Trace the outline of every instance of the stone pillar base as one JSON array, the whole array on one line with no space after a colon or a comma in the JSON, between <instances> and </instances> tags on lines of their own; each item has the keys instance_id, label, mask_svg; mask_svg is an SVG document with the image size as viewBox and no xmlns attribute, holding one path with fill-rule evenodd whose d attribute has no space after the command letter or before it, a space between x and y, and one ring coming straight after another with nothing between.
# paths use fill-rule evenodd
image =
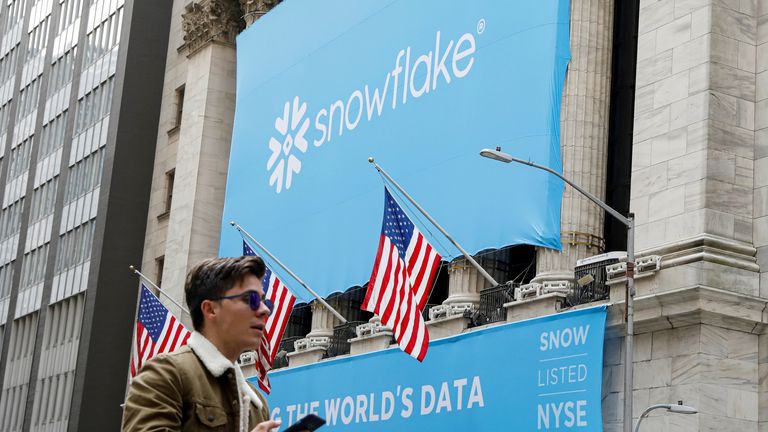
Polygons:
<instances>
[{"instance_id":1,"label":"stone pillar base","mask_svg":"<svg viewBox=\"0 0 768 432\"><path fill-rule=\"evenodd\" d=\"M503 305L507 310L507 322L514 322L548 315L559 312L567 295L560 293L547 293L534 298L506 303Z\"/></svg>"},{"instance_id":2,"label":"stone pillar base","mask_svg":"<svg viewBox=\"0 0 768 432\"><path fill-rule=\"evenodd\" d=\"M390 346L392 339L393 333L389 331L385 331L371 335L366 335L350 339L351 346L350 347L350 355L362 354L367 352L378 351L386 349Z\"/></svg>"},{"instance_id":3,"label":"stone pillar base","mask_svg":"<svg viewBox=\"0 0 768 432\"><path fill-rule=\"evenodd\" d=\"M432 320L426 322L431 340L451 336L462 333L464 331L469 328L470 318L465 318L462 313L457 315L452 315Z\"/></svg>"},{"instance_id":4,"label":"stone pillar base","mask_svg":"<svg viewBox=\"0 0 768 432\"><path fill-rule=\"evenodd\" d=\"M293 367L316 363L322 359L326 352L326 348L322 347L312 347L305 350L292 352L287 354L289 362L289 367Z\"/></svg>"}]
</instances>

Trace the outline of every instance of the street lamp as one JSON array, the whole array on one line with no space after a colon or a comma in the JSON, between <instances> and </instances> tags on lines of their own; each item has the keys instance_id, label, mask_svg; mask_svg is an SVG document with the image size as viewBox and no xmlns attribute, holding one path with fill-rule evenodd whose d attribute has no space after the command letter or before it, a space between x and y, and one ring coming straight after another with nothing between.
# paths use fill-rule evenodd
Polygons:
<instances>
[{"instance_id":1,"label":"street lamp","mask_svg":"<svg viewBox=\"0 0 768 432\"><path fill-rule=\"evenodd\" d=\"M695 414L698 412L696 408L680 404L659 404L653 405L645 409L639 418L634 430L634 432L639 432L640 425L643 419L652 411L656 409L667 409L668 412L682 414Z\"/></svg>"},{"instance_id":2,"label":"street lamp","mask_svg":"<svg viewBox=\"0 0 768 432\"><path fill-rule=\"evenodd\" d=\"M496 150L484 149L480 151L481 156L505 163L514 162L530 166L550 173L556 176L585 196L627 227L627 253L625 301L626 309L625 357L624 394L624 432L632 432L633 356L634 349L633 344L634 323L633 310L633 298L635 294L634 281L634 216L631 212L625 217L592 194L564 177L559 173L547 167L528 161L516 158L506 153L502 152L499 146Z\"/></svg>"}]
</instances>

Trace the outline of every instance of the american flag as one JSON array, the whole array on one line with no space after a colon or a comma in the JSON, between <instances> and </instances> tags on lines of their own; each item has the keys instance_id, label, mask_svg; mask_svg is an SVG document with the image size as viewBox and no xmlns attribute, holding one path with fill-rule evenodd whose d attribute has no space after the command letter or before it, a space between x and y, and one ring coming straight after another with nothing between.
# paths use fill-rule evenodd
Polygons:
<instances>
[{"instance_id":1,"label":"american flag","mask_svg":"<svg viewBox=\"0 0 768 432\"><path fill-rule=\"evenodd\" d=\"M271 367L279 348L279 344L292 311L296 298L270 269L266 268L264 277L262 281L266 299L271 300L274 305L274 309L266 322L263 337L260 344L256 366L259 385L262 390L269 395L271 387L267 374ZM255 256L256 252L243 240L243 255L250 256Z\"/></svg>"},{"instance_id":2,"label":"american flag","mask_svg":"<svg viewBox=\"0 0 768 432\"><path fill-rule=\"evenodd\" d=\"M401 349L421 362L425 358L429 341L429 335L421 313L428 299L441 257L409 219L385 187L385 205L381 236L376 259L363 304L363 309L378 314L383 324L393 329L395 337Z\"/></svg>"},{"instance_id":3,"label":"american flag","mask_svg":"<svg viewBox=\"0 0 768 432\"><path fill-rule=\"evenodd\" d=\"M141 287L141 294L134 341L130 366L131 377L135 377L144 363L156 355L163 353L169 353L186 344L188 339L191 334L175 316L168 311L159 300L142 282Z\"/></svg>"}]
</instances>

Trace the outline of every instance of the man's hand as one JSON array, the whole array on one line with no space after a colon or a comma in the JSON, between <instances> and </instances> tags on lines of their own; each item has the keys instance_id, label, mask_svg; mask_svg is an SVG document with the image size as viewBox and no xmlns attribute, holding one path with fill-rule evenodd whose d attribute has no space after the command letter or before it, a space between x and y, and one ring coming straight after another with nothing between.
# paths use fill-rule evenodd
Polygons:
<instances>
[{"instance_id":1,"label":"man's hand","mask_svg":"<svg viewBox=\"0 0 768 432\"><path fill-rule=\"evenodd\" d=\"M268 421L263 422L258 424L251 432L268 432L275 428L277 428L281 425L281 421L268 420Z\"/></svg>"}]
</instances>

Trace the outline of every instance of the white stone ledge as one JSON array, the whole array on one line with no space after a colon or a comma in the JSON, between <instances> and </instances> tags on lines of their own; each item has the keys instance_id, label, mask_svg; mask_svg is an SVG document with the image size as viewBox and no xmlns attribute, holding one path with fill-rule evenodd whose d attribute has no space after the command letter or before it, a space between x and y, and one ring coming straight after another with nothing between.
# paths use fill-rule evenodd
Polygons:
<instances>
[{"instance_id":1,"label":"white stone ledge","mask_svg":"<svg viewBox=\"0 0 768 432\"><path fill-rule=\"evenodd\" d=\"M663 256L660 265L661 269L673 267L698 261L707 261L752 271L759 271L755 256L757 251L755 247L746 243L709 234L701 234L691 238L666 244L644 250L638 256L655 255Z\"/></svg>"},{"instance_id":2,"label":"white stone ledge","mask_svg":"<svg viewBox=\"0 0 768 432\"><path fill-rule=\"evenodd\" d=\"M393 332L389 331L382 331L377 333L359 336L355 338L349 339L350 344L350 355L355 355L368 352L384 350L390 347L393 336Z\"/></svg>"},{"instance_id":3,"label":"white stone ledge","mask_svg":"<svg viewBox=\"0 0 768 432\"><path fill-rule=\"evenodd\" d=\"M703 323L754 334L761 334L768 323L768 299L706 286L697 285L649 295L634 297L634 325L636 334ZM625 326L624 318L625 310L625 300L613 302L609 307L606 333L614 337L623 335Z\"/></svg>"},{"instance_id":4,"label":"white stone ledge","mask_svg":"<svg viewBox=\"0 0 768 432\"><path fill-rule=\"evenodd\" d=\"M514 322L554 314L560 311L566 298L565 294L557 292L553 292L540 295L532 298L506 303L503 305L507 311L506 322Z\"/></svg>"},{"instance_id":5,"label":"white stone ledge","mask_svg":"<svg viewBox=\"0 0 768 432\"><path fill-rule=\"evenodd\" d=\"M309 364L317 363L322 359L326 352L326 347L311 347L301 351L295 351L287 354L289 361L289 367L294 367Z\"/></svg>"},{"instance_id":6,"label":"white stone ledge","mask_svg":"<svg viewBox=\"0 0 768 432\"><path fill-rule=\"evenodd\" d=\"M450 336L462 333L469 328L470 318L466 318L462 313L457 315L451 315L426 321L427 326L431 340Z\"/></svg>"}]
</instances>

